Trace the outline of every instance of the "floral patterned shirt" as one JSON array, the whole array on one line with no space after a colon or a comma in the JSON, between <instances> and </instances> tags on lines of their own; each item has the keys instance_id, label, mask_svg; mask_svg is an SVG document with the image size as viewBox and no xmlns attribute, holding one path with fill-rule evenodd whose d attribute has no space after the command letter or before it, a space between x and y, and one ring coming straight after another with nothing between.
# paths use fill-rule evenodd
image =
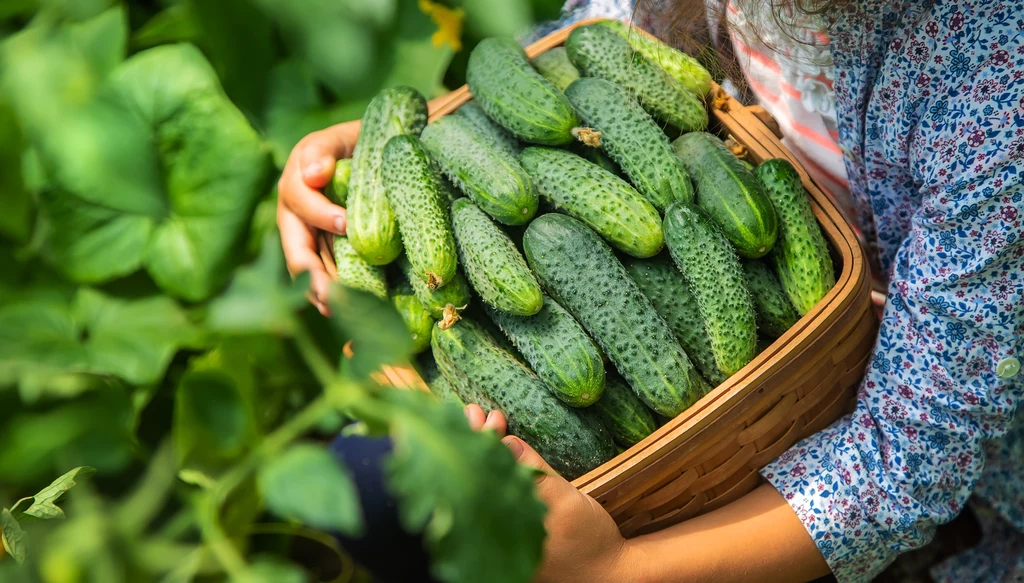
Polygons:
<instances>
[{"instance_id":1,"label":"floral patterned shirt","mask_svg":"<svg viewBox=\"0 0 1024 583\"><path fill-rule=\"evenodd\" d=\"M1019 533L1024 523L1024 424L1013 419L1024 388L1020 361L1024 360L1024 75L1024 11L1012 0L853 0L842 12L826 15L834 73L834 111L849 189L873 259L889 280L887 301L873 357L859 392L855 412L789 450L761 472L788 500L840 581L869 581L899 554L929 542L936 526L957 516L973 494L1006 523L1001 549L989 547L935 569L939 581L1024 581ZM629 0L569 0L566 22L599 15L628 19L634 10ZM658 33L657 19L636 22Z\"/></svg>"}]
</instances>

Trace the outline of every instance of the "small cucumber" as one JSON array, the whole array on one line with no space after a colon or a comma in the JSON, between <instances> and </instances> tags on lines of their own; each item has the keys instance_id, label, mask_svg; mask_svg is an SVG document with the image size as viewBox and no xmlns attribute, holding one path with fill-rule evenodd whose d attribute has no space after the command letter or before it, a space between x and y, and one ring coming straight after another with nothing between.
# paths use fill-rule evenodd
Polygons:
<instances>
[{"instance_id":1,"label":"small cucumber","mask_svg":"<svg viewBox=\"0 0 1024 583\"><path fill-rule=\"evenodd\" d=\"M659 66L677 81L698 96L705 96L710 90L712 78L709 72L694 58L655 39L649 37L619 20L604 20L597 23L608 28L629 42L635 50L651 61Z\"/></svg>"},{"instance_id":2,"label":"small cucumber","mask_svg":"<svg viewBox=\"0 0 1024 583\"><path fill-rule=\"evenodd\" d=\"M746 284L754 300L759 332L773 338L777 338L783 334L799 320L800 316L788 298L779 281L771 269L760 260L743 260L743 265Z\"/></svg>"},{"instance_id":3,"label":"small cucumber","mask_svg":"<svg viewBox=\"0 0 1024 583\"><path fill-rule=\"evenodd\" d=\"M458 108L452 115L464 118L480 131L491 138L497 146L514 156L522 149L516 138L501 126L489 118L477 102L471 100Z\"/></svg>"},{"instance_id":4,"label":"small cucumber","mask_svg":"<svg viewBox=\"0 0 1024 583\"><path fill-rule=\"evenodd\" d=\"M626 90L606 80L593 78L581 78L566 89L566 95L589 127L600 133L598 140L600 146L619 166L639 192L661 212L676 201L692 202L694 193L689 174L681 161L674 154L668 138L641 106L629 96ZM580 132L581 139L593 140L594 135Z\"/></svg>"},{"instance_id":5,"label":"small cucumber","mask_svg":"<svg viewBox=\"0 0 1024 583\"><path fill-rule=\"evenodd\" d=\"M522 152L520 159L540 193L557 208L582 221L603 237L615 248L634 257L649 257L658 253L664 246L661 227L661 219L656 209L624 180L570 152L553 148L529 147Z\"/></svg>"},{"instance_id":6,"label":"small cucumber","mask_svg":"<svg viewBox=\"0 0 1024 583\"><path fill-rule=\"evenodd\" d=\"M461 272L457 271L449 283L435 289L431 289L425 280L418 276L407 258L403 255L399 260L399 264L407 281L412 288L414 294L432 317L439 320L443 319L445 308L450 305L459 310L468 305L470 301L470 293L468 285Z\"/></svg>"},{"instance_id":7,"label":"small cucumber","mask_svg":"<svg viewBox=\"0 0 1024 583\"><path fill-rule=\"evenodd\" d=\"M482 209L501 223L512 225L526 224L536 213L538 201L537 195L529 177L515 156L496 146L492 139L480 131L464 117L446 116L428 126L422 133L422 142L450 180Z\"/></svg>"},{"instance_id":8,"label":"small cucumber","mask_svg":"<svg viewBox=\"0 0 1024 583\"><path fill-rule=\"evenodd\" d=\"M331 180L324 189L324 193L327 198L339 206L345 207L347 202L352 165L352 158L343 158L336 162L335 170Z\"/></svg>"},{"instance_id":9,"label":"small cucumber","mask_svg":"<svg viewBox=\"0 0 1024 583\"><path fill-rule=\"evenodd\" d=\"M591 408L618 445L627 448L639 442L655 431L658 426L653 414L622 380L613 375L608 376L603 397Z\"/></svg>"},{"instance_id":10,"label":"small cucumber","mask_svg":"<svg viewBox=\"0 0 1024 583\"><path fill-rule=\"evenodd\" d=\"M370 264L353 249L347 237L335 235L333 245L333 252L339 283L347 287L369 292L383 299L387 298L387 291L386 276L384 268Z\"/></svg>"},{"instance_id":11,"label":"small cucumber","mask_svg":"<svg viewBox=\"0 0 1024 583\"><path fill-rule=\"evenodd\" d=\"M545 78L552 82L560 91L564 91L569 85L580 77L580 73L570 61L565 47L555 47L535 57L531 62L535 69Z\"/></svg>"},{"instance_id":12,"label":"small cucumber","mask_svg":"<svg viewBox=\"0 0 1024 583\"><path fill-rule=\"evenodd\" d=\"M664 223L665 238L673 260L682 272L695 298L707 331L718 368L727 376L734 374L755 357L757 333L755 310L752 299L744 281L742 267L734 249L708 214L697 206L678 202L667 211Z\"/></svg>"},{"instance_id":13,"label":"small cucumber","mask_svg":"<svg viewBox=\"0 0 1024 583\"><path fill-rule=\"evenodd\" d=\"M392 291L391 298L392 304L399 313L410 332L413 344L413 353L418 354L424 351L429 346L431 330L435 322L434 318L426 309L415 295L409 282L403 282Z\"/></svg>"},{"instance_id":14,"label":"small cucumber","mask_svg":"<svg viewBox=\"0 0 1024 583\"><path fill-rule=\"evenodd\" d=\"M512 240L482 211L468 199L462 198L452 204L452 221L460 260L470 282L483 301L496 309L513 315L528 316L535 314L542 308L543 300L539 284Z\"/></svg>"}]
</instances>

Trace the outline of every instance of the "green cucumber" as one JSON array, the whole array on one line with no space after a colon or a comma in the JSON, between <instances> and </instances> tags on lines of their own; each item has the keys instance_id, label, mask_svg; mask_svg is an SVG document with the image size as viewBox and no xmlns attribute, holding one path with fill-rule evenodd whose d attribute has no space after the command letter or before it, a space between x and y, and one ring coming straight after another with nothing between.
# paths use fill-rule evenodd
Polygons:
<instances>
[{"instance_id":1,"label":"green cucumber","mask_svg":"<svg viewBox=\"0 0 1024 583\"><path fill-rule=\"evenodd\" d=\"M519 353L523 355L530 366L560 400L573 407L587 407L599 399L604 390L605 373L602 354L577 321L552 298L544 296L544 307L535 315L527 317L509 315L492 309L487 311L490 318L511 341Z\"/></svg>"},{"instance_id":2,"label":"green cucumber","mask_svg":"<svg viewBox=\"0 0 1024 583\"><path fill-rule=\"evenodd\" d=\"M786 295L778 279L768 266L762 260L743 260L743 266L746 285L754 300L756 312L758 331L772 338L777 338L783 334L799 320L800 316Z\"/></svg>"},{"instance_id":3,"label":"green cucumber","mask_svg":"<svg viewBox=\"0 0 1024 583\"><path fill-rule=\"evenodd\" d=\"M482 211L468 199L462 198L452 204L452 222L460 260L470 282L483 301L496 309L513 315L526 316L535 314L542 308L543 302L540 285L511 239Z\"/></svg>"},{"instance_id":4,"label":"green cucumber","mask_svg":"<svg viewBox=\"0 0 1024 583\"><path fill-rule=\"evenodd\" d=\"M413 354L419 354L429 346L431 330L436 320L417 298L408 282L402 282L391 293L391 303L399 313L410 333L413 344Z\"/></svg>"},{"instance_id":5,"label":"green cucumber","mask_svg":"<svg viewBox=\"0 0 1024 583\"><path fill-rule=\"evenodd\" d=\"M757 168L756 175L765 188L779 216L780 233L771 257L782 286L793 305L801 315L806 314L821 300L836 283L835 273L826 240L811 208L807 193L796 170L788 161L781 159L772 159L764 162Z\"/></svg>"},{"instance_id":6,"label":"green cucumber","mask_svg":"<svg viewBox=\"0 0 1024 583\"><path fill-rule=\"evenodd\" d=\"M635 257L649 257L658 253L663 247L660 216L655 208L624 180L570 152L554 148L528 147L521 153L520 160L539 192L557 208L587 224L618 250Z\"/></svg>"},{"instance_id":7,"label":"green cucumber","mask_svg":"<svg viewBox=\"0 0 1024 583\"><path fill-rule=\"evenodd\" d=\"M667 416L675 416L698 400L707 391L707 386L673 336L667 325L625 270L608 245L585 224L569 216L553 213L536 218L524 234L524 247L528 262L551 296L579 321L638 395L650 408Z\"/></svg>"},{"instance_id":8,"label":"green cucumber","mask_svg":"<svg viewBox=\"0 0 1024 583\"><path fill-rule=\"evenodd\" d=\"M718 367L696 300L689 288L683 275L670 259L660 257L648 260L634 260L625 264L627 271L657 311L665 320L681 345L702 376L716 386L728 378Z\"/></svg>"},{"instance_id":9,"label":"green cucumber","mask_svg":"<svg viewBox=\"0 0 1024 583\"><path fill-rule=\"evenodd\" d=\"M599 145L619 166L639 192L661 212L676 201L692 202L694 193L689 174L681 161L674 154L668 138L644 109L631 98L625 89L603 79L581 78L566 89L566 94L588 126L599 133ZM592 140L593 136L580 132L581 139Z\"/></svg>"},{"instance_id":10,"label":"green cucumber","mask_svg":"<svg viewBox=\"0 0 1024 583\"><path fill-rule=\"evenodd\" d=\"M676 81L662 69L632 48L629 42L604 26L590 25L575 29L569 36L565 45L569 58L583 76L601 78L625 87L651 115L683 131L696 131L706 129L708 122L708 115L702 99Z\"/></svg>"},{"instance_id":11,"label":"green cucumber","mask_svg":"<svg viewBox=\"0 0 1024 583\"><path fill-rule=\"evenodd\" d=\"M588 146L580 142L576 142L570 146L568 150L574 153L594 164L617 176L622 177L622 169L612 159L599 148Z\"/></svg>"},{"instance_id":12,"label":"green cucumber","mask_svg":"<svg viewBox=\"0 0 1024 583\"><path fill-rule=\"evenodd\" d=\"M481 390L478 384L457 367L448 351L444 350L438 342L439 335L443 329L438 324L432 329L431 342L431 353L437 365L439 371L457 397L465 404L477 404L487 412L498 409L497 403Z\"/></svg>"},{"instance_id":13,"label":"green cucumber","mask_svg":"<svg viewBox=\"0 0 1024 583\"><path fill-rule=\"evenodd\" d=\"M383 154L384 168L383 175L385 191L397 218L407 257L419 276L432 288L441 287L453 278L457 265L457 254L447 209L448 205L439 176L435 172L430 158L417 137L407 135L393 137L386 145Z\"/></svg>"},{"instance_id":14,"label":"green cucumber","mask_svg":"<svg viewBox=\"0 0 1024 583\"><path fill-rule=\"evenodd\" d=\"M470 292L469 287L461 272L457 271L448 283L435 289L430 288L425 280L418 276L408 259L403 255L399 260L399 264L407 281L413 289L413 293L420 301L422 305L432 317L439 320L443 318L445 308L450 305L459 311L470 303Z\"/></svg>"},{"instance_id":15,"label":"green cucumber","mask_svg":"<svg viewBox=\"0 0 1024 583\"><path fill-rule=\"evenodd\" d=\"M335 169L330 182L324 187L324 194L330 200L336 204L343 207L347 205L349 186L351 176L352 162L352 158L343 158L336 162Z\"/></svg>"},{"instance_id":16,"label":"green cucumber","mask_svg":"<svg viewBox=\"0 0 1024 583\"><path fill-rule=\"evenodd\" d=\"M365 111L352 159L352 168L347 201L347 233L353 248L371 264L384 265L394 261L402 252L402 244L395 215L386 194L383 183L383 149L393 136L404 134L419 135L427 121L427 108L425 99L415 89L405 87L383 89L373 98Z\"/></svg>"},{"instance_id":17,"label":"green cucumber","mask_svg":"<svg viewBox=\"0 0 1024 583\"><path fill-rule=\"evenodd\" d=\"M560 91L564 91L569 85L580 77L580 73L570 61L565 47L555 47L535 57L531 62L535 69L545 78L552 82Z\"/></svg>"},{"instance_id":18,"label":"green cucumber","mask_svg":"<svg viewBox=\"0 0 1024 583\"><path fill-rule=\"evenodd\" d=\"M655 39L649 37L621 21L615 20L604 20L598 23L608 28L628 41L636 51L663 69L673 78L698 96L705 96L710 90L712 78L709 72L694 58Z\"/></svg>"},{"instance_id":19,"label":"green cucumber","mask_svg":"<svg viewBox=\"0 0 1024 583\"><path fill-rule=\"evenodd\" d=\"M488 38L480 42L472 51L467 66L466 78L471 93L487 115L520 139L535 144L556 146L571 142L573 138L572 130L579 125L577 116L571 104L557 87L538 73L530 64L521 46L512 39Z\"/></svg>"},{"instance_id":20,"label":"green cucumber","mask_svg":"<svg viewBox=\"0 0 1024 583\"><path fill-rule=\"evenodd\" d=\"M383 299L387 298L387 289L386 276L384 268L370 264L357 253L353 248L347 237L335 235L333 245L333 252L336 268L339 283L347 287L369 292Z\"/></svg>"},{"instance_id":21,"label":"green cucumber","mask_svg":"<svg viewBox=\"0 0 1024 583\"><path fill-rule=\"evenodd\" d=\"M755 307L744 280L742 267L734 249L710 216L702 208L684 203L676 203L666 212L664 226L666 242L673 260L682 272L695 298L708 335L718 368L727 376L734 374L755 357L757 333Z\"/></svg>"},{"instance_id":22,"label":"green cucumber","mask_svg":"<svg viewBox=\"0 0 1024 583\"><path fill-rule=\"evenodd\" d=\"M473 385L506 416L511 432L530 443L552 467L567 479L573 479L614 457L616 452L610 435L584 420L577 412L557 399L540 378L503 349L475 322L465 319L446 329L436 325L433 332L432 346L439 365L443 361L451 366L440 370L451 380L449 375L461 377L465 382Z\"/></svg>"},{"instance_id":23,"label":"green cucumber","mask_svg":"<svg viewBox=\"0 0 1024 583\"><path fill-rule=\"evenodd\" d=\"M458 108L452 115L464 118L480 131L490 137L496 145L512 155L517 155L522 148L515 138L501 126L489 118L477 102L471 100Z\"/></svg>"},{"instance_id":24,"label":"green cucumber","mask_svg":"<svg viewBox=\"0 0 1024 583\"><path fill-rule=\"evenodd\" d=\"M496 146L492 139L481 132L464 117L446 116L428 126L422 133L422 142L450 180L482 209L501 223L512 225L524 224L533 217L537 209L538 199L531 181L515 156Z\"/></svg>"},{"instance_id":25,"label":"green cucumber","mask_svg":"<svg viewBox=\"0 0 1024 583\"><path fill-rule=\"evenodd\" d=\"M420 368L420 374L432 394L443 402L452 402L464 408L465 404L452 385L441 373L436 362L431 354L427 354L422 358ZM430 341L430 333L427 337L429 347Z\"/></svg>"},{"instance_id":26,"label":"green cucumber","mask_svg":"<svg viewBox=\"0 0 1024 583\"><path fill-rule=\"evenodd\" d=\"M622 380L613 375L608 376L603 397L591 408L601 423L609 432L617 444L627 448L639 442L655 431L658 426L653 414Z\"/></svg>"},{"instance_id":27,"label":"green cucumber","mask_svg":"<svg viewBox=\"0 0 1024 583\"><path fill-rule=\"evenodd\" d=\"M697 188L697 205L704 209L719 226L741 256L749 258L758 258L768 253L775 243L778 232L778 220L775 209L764 188L756 178L717 136L704 132L695 132L681 136L673 142L673 148L692 175Z\"/></svg>"}]
</instances>

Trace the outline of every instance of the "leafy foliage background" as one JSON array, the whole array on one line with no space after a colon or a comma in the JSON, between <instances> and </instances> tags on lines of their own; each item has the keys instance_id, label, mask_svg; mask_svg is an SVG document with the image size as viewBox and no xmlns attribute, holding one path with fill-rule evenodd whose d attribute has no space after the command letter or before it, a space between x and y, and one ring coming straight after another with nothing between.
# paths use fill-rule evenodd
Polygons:
<instances>
[{"instance_id":1,"label":"leafy foliage background","mask_svg":"<svg viewBox=\"0 0 1024 583\"><path fill-rule=\"evenodd\" d=\"M359 117L371 97L384 87L409 84L431 98L462 84L468 50L485 35L514 35L535 20L556 16L561 0L5 0L0 3L0 536L0 580L5 582L256 581L350 580L361 576L328 532L356 535L365 527L350 474L321 445L345 425L392 436L396 446L388 471L406 526L423 532L438 578L469 582L486 570L491 581L526 581L540 556L542 507L535 497L530 474L517 467L495 436L470 432L460 412L418 393L381 389L368 371L409 360L408 335L391 307L368 295L338 289L333 320L324 320L305 302L305 281L287 279L274 225L274 181L292 146L306 133ZM296 541L316 550L322 561L296 560ZM342 357L344 343L385 348Z\"/></svg>"}]
</instances>

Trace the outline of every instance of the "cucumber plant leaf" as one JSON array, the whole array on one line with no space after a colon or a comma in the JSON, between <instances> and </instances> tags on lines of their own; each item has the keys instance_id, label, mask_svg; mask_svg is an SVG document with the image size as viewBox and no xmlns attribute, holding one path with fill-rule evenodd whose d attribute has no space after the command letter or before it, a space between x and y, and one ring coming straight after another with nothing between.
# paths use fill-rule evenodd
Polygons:
<instances>
[{"instance_id":1,"label":"cucumber plant leaf","mask_svg":"<svg viewBox=\"0 0 1024 583\"><path fill-rule=\"evenodd\" d=\"M352 358L347 362L348 370L355 378L364 379L379 369L381 365L400 365L408 363L412 352L412 340L404 321L392 305L368 292L336 285L331 288L328 302L332 311L331 323L344 339L351 342Z\"/></svg>"},{"instance_id":2,"label":"cucumber plant leaf","mask_svg":"<svg viewBox=\"0 0 1024 583\"><path fill-rule=\"evenodd\" d=\"M11 555L18 564L24 563L26 557L25 540L26 536L19 523L7 508L3 508L0 512L0 541L7 553Z\"/></svg>"},{"instance_id":3,"label":"cucumber plant leaf","mask_svg":"<svg viewBox=\"0 0 1024 583\"><path fill-rule=\"evenodd\" d=\"M65 518L65 513L55 503L69 490L76 485L76 480L88 477L95 473L95 469L87 466L80 466L69 471L55 480L48 486L32 497L23 498L17 502L11 510L13 515L26 515L41 519Z\"/></svg>"},{"instance_id":4,"label":"cucumber plant leaf","mask_svg":"<svg viewBox=\"0 0 1024 583\"><path fill-rule=\"evenodd\" d=\"M300 443L292 446L262 467L259 476L259 485L267 508L280 517L298 521L310 527L357 537L363 532L363 519L357 491L352 478L333 455L322 447L309 443Z\"/></svg>"}]
</instances>

